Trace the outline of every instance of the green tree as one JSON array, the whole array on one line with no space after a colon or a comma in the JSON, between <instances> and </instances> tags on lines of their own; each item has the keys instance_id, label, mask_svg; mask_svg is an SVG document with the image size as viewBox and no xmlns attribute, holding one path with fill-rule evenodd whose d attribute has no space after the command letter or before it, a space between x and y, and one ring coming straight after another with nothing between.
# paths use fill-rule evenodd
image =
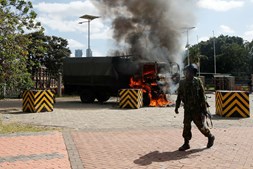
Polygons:
<instances>
[{"instance_id":1,"label":"green tree","mask_svg":"<svg viewBox=\"0 0 253 169\"><path fill-rule=\"evenodd\" d=\"M59 73L62 73L63 63L63 59L67 57L70 57L71 52L67 46L68 46L68 41L60 37L52 36L47 36L47 41L48 45L47 54L45 58L45 62L44 63L48 70L50 74L54 76L55 78L58 77Z\"/></svg>"},{"instance_id":2,"label":"green tree","mask_svg":"<svg viewBox=\"0 0 253 169\"><path fill-rule=\"evenodd\" d=\"M222 51L223 52L218 55L217 56L217 69L219 73L230 73L234 75L240 76L242 74L247 74L248 72L248 58L247 53L243 45L236 43L230 43L232 44L223 45L221 49Z\"/></svg>"},{"instance_id":3,"label":"green tree","mask_svg":"<svg viewBox=\"0 0 253 169\"><path fill-rule=\"evenodd\" d=\"M253 74L253 40L250 42L246 41L244 45L245 47L249 62L248 71L249 69L249 74Z\"/></svg>"},{"instance_id":4,"label":"green tree","mask_svg":"<svg viewBox=\"0 0 253 169\"><path fill-rule=\"evenodd\" d=\"M47 36L44 35L44 32L40 31L38 31L36 32L30 33L26 35L30 42L28 46L27 65L28 72L30 72L33 77L35 73L41 66L44 66L45 59L48 47Z\"/></svg>"},{"instance_id":5,"label":"green tree","mask_svg":"<svg viewBox=\"0 0 253 169\"><path fill-rule=\"evenodd\" d=\"M201 57L201 72L212 73L214 73L214 42L215 40L216 61L216 65L217 73L225 73L229 74L236 75L244 74L249 72L249 56L248 54L249 52L245 46L244 41L241 37L233 37L221 35L220 36L214 39L215 38L210 38L209 40L200 42L200 43L191 47L190 51L194 54L194 50L195 51L197 47L199 50L200 56L204 56L206 57ZM247 47L250 48L250 46ZM195 56L196 58L196 53Z\"/></svg>"},{"instance_id":6,"label":"green tree","mask_svg":"<svg viewBox=\"0 0 253 169\"><path fill-rule=\"evenodd\" d=\"M36 14L32 9L32 4L30 1L20 0L0 0L0 73L0 84L4 83L10 88L26 88L31 86L31 82L30 75L27 70L26 65L27 46L30 42L28 38L24 36L25 29L30 30L36 29L40 29L40 23L35 22Z\"/></svg>"},{"instance_id":7,"label":"green tree","mask_svg":"<svg viewBox=\"0 0 253 169\"><path fill-rule=\"evenodd\" d=\"M47 70L52 76L54 78L58 77L59 73L62 72L63 59L70 56L71 53L68 47L68 41L60 37L52 36L47 36L42 32L35 32L27 35L31 42L32 42L28 47L28 52L29 50L27 65L29 71L32 75L42 66L46 66Z\"/></svg>"}]
</instances>

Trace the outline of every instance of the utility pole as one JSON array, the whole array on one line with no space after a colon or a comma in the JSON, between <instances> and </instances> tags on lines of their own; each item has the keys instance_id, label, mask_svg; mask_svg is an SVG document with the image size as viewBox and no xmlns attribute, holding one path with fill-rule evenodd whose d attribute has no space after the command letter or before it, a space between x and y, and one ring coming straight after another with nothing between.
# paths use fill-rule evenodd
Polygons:
<instances>
[{"instance_id":1,"label":"utility pole","mask_svg":"<svg viewBox=\"0 0 253 169\"><path fill-rule=\"evenodd\" d=\"M197 34L197 39L198 51L198 55L199 69L199 77L200 75L200 65L201 67L200 63L201 64L200 58L201 56L199 52L200 52L199 47L199 38Z\"/></svg>"},{"instance_id":2,"label":"utility pole","mask_svg":"<svg viewBox=\"0 0 253 169\"><path fill-rule=\"evenodd\" d=\"M214 56L214 74L216 74L216 50L215 39L214 30L213 32L213 42Z\"/></svg>"}]
</instances>

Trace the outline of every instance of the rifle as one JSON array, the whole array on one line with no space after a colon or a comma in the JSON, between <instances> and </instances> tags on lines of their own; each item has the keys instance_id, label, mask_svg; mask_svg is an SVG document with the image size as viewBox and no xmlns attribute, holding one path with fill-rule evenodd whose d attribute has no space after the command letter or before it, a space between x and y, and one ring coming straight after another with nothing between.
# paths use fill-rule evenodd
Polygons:
<instances>
[{"instance_id":1,"label":"rifle","mask_svg":"<svg viewBox=\"0 0 253 169\"><path fill-rule=\"evenodd\" d=\"M204 115L206 119L207 126L210 128L213 128L212 117L212 116L209 109L210 106L208 102L206 101L205 100L206 108L202 113L204 114ZM210 121L211 127L210 126L207 119L211 120Z\"/></svg>"}]
</instances>

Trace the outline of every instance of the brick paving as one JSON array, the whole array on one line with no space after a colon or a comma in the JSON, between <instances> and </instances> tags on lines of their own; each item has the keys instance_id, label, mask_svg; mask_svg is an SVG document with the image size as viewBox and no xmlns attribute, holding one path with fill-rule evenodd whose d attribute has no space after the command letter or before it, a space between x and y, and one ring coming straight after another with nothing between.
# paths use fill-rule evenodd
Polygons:
<instances>
[{"instance_id":1,"label":"brick paving","mask_svg":"<svg viewBox=\"0 0 253 169\"><path fill-rule=\"evenodd\" d=\"M84 167L82 161L81 161L79 152L76 147L76 144L75 144L71 135L71 132L66 130L63 133L65 144L66 144L69 157L69 160L71 164L71 168L74 169L83 169Z\"/></svg>"},{"instance_id":2,"label":"brick paving","mask_svg":"<svg viewBox=\"0 0 253 169\"><path fill-rule=\"evenodd\" d=\"M253 168L253 135L252 128L242 127L234 127L225 129L217 128L211 130L216 135L215 146L207 150L206 146L207 140L197 129L193 128L193 137L191 141L191 149L185 152L177 151L178 147L182 145L183 139L181 135L182 129L166 129L118 131L105 131L101 132L75 131L71 133L74 140L85 168L90 169L98 168L99 169L137 169L141 168L150 169L167 169L190 168L194 169L198 168L205 169L214 169L229 168L233 169L244 168L246 169Z\"/></svg>"},{"instance_id":3,"label":"brick paving","mask_svg":"<svg viewBox=\"0 0 253 169\"><path fill-rule=\"evenodd\" d=\"M68 155L62 134L59 132L40 132L38 133L24 133L16 134L0 135L0 168L7 169L55 169L59 168L66 169L71 169L70 164L68 159Z\"/></svg>"},{"instance_id":4,"label":"brick paving","mask_svg":"<svg viewBox=\"0 0 253 169\"><path fill-rule=\"evenodd\" d=\"M183 143L182 132L183 109L181 107L179 116L174 114L174 107L158 108L144 108L131 110L119 109L115 101L110 102L102 105L92 104L81 104L79 98L58 98L53 112L43 113L21 113L20 100L14 100L0 101L0 111L4 123L17 122L39 125L63 127L62 132L47 132L0 135L0 168L8 169L25 168L58 168L87 169L150 169L198 168L226 169L230 168L235 169L253 169L253 117L247 118L223 118L215 115L213 121L214 127L212 130L216 137L215 144L211 149L206 149L207 139L193 126L193 137L191 141L191 150L184 152L177 151L178 147ZM209 100L211 114L214 114L215 110L214 94L211 94ZM253 99L253 95L250 95L250 103ZM249 112L253 112L251 104Z\"/></svg>"}]
</instances>

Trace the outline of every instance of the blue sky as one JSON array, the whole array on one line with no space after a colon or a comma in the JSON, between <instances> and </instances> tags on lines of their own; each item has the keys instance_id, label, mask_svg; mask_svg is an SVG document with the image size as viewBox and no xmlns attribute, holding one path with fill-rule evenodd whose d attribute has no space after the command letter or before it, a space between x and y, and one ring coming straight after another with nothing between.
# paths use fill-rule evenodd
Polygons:
<instances>
[{"instance_id":1,"label":"blue sky","mask_svg":"<svg viewBox=\"0 0 253 169\"><path fill-rule=\"evenodd\" d=\"M189 9L193 17L190 17L191 23L195 28L189 31L189 44L195 44L199 41L208 39L214 35L218 36L222 34L232 36L239 36L246 40L251 41L253 38L253 16L252 12L253 6L253 0L191 0L195 6ZM75 49L82 49L84 53L87 48L87 24L78 24L82 19L78 18L84 14L99 15L99 12L91 2L93 0L32 0L34 8L38 15L37 19L41 22L45 29L46 35L53 35L61 37L68 40L71 51L74 54ZM96 19L91 22L91 48L94 56L107 56L114 47L112 37L112 31L109 22L101 19ZM182 32L182 49L183 51L186 44L186 33Z\"/></svg>"}]
</instances>

